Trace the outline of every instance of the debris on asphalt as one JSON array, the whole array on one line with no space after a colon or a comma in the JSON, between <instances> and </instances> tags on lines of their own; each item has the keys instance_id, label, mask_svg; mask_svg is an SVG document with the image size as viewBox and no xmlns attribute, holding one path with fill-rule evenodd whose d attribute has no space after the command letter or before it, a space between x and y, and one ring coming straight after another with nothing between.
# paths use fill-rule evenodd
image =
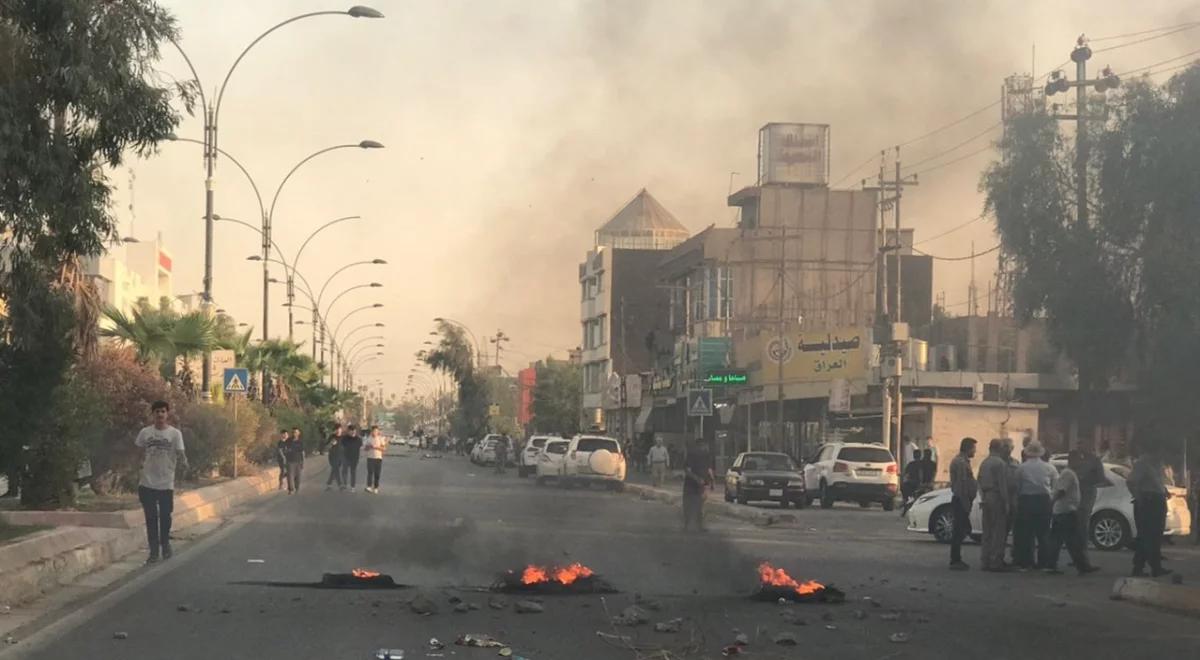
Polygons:
<instances>
[{"instance_id":1,"label":"debris on asphalt","mask_svg":"<svg viewBox=\"0 0 1200 660\"><path fill-rule=\"evenodd\" d=\"M232 609L227 607L224 607L220 609L220 613L223 614L230 614L232 613Z\"/></svg>"},{"instance_id":2,"label":"debris on asphalt","mask_svg":"<svg viewBox=\"0 0 1200 660\"><path fill-rule=\"evenodd\" d=\"M781 597L777 599L777 604L782 606L787 605L791 602L785 598Z\"/></svg>"},{"instance_id":3,"label":"debris on asphalt","mask_svg":"<svg viewBox=\"0 0 1200 660\"><path fill-rule=\"evenodd\" d=\"M854 618L858 620L863 620L867 618L867 615L865 611L860 609L855 609L853 613Z\"/></svg>"},{"instance_id":4,"label":"debris on asphalt","mask_svg":"<svg viewBox=\"0 0 1200 660\"><path fill-rule=\"evenodd\" d=\"M493 596L488 598L488 604L491 609L499 610L506 609L507 605L507 601L503 598L497 596Z\"/></svg>"},{"instance_id":5,"label":"debris on asphalt","mask_svg":"<svg viewBox=\"0 0 1200 660\"><path fill-rule=\"evenodd\" d=\"M454 612L459 613L463 613L467 612L472 608L466 603L460 602L454 606Z\"/></svg>"},{"instance_id":6,"label":"debris on asphalt","mask_svg":"<svg viewBox=\"0 0 1200 660\"><path fill-rule=\"evenodd\" d=\"M2 605L4 606L0 606L0 615L4 615L11 614L11 606L7 605Z\"/></svg>"},{"instance_id":7,"label":"debris on asphalt","mask_svg":"<svg viewBox=\"0 0 1200 660\"><path fill-rule=\"evenodd\" d=\"M444 649L446 645L435 637L428 640L428 647L432 650L439 650Z\"/></svg>"},{"instance_id":8,"label":"debris on asphalt","mask_svg":"<svg viewBox=\"0 0 1200 660\"><path fill-rule=\"evenodd\" d=\"M824 626L826 630L834 631L838 629L837 625L832 624L828 624Z\"/></svg>"},{"instance_id":9,"label":"debris on asphalt","mask_svg":"<svg viewBox=\"0 0 1200 660\"><path fill-rule=\"evenodd\" d=\"M450 595L447 600L451 604L458 604L462 602L462 600L459 596L455 595Z\"/></svg>"},{"instance_id":10,"label":"debris on asphalt","mask_svg":"<svg viewBox=\"0 0 1200 660\"><path fill-rule=\"evenodd\" d=\"M632 639L628 636L609 633L597 630L596 635L607 642L627 645L631 643Z\"/></svg>"},{"instance_id":11,"label":"debris on asphalt","mask_svg":"<svg viewBox=\"0 0 1200 660\"><path fill-rule=\"evenodd\" d=\"M794 633L786 632L782 632L774 635L773 642L778 645L785 646L797 646L798 641Z\"/></svg>"},{"instance_id":12,"label":"debris on asphalt","mask_svg":"<svg viewBox=\"0 0 1200 660\"><path fill-rule=\"evenodd\" d=\"M418 615L427 616L437 613L437 607L433 602L423 595L417 595L410 601L409 606L411 610Z\"/></svg>"},{"instance_id":13,"label":"debris on asphalt","mask_svg":"<svg viewBox=\"0 0 1200 660\"><path fill-rule=\"evenodd\" d=\"M375 660L402 660L405 658L403 649L378 649L375 654Z\"/></svg>"},{"instance_id":14,"label":"debris on asphalt","mask_svg":"<svg viewBox=\"0 0 1200 660\"><path fill-rule=\"evenodd\" d=\"M799 626L807 625L807 623L798 613L793 610L785 610L779 614L784 621L793 625L801 625Z\"/></svg>"},{"instance_id":15,"label":"debris on asphalt","mask_svg":"<svg viewBox=\"0 0 1200 660\"><path fill-rule=\"evenodd\" d=\"M638 593L634 593L634 603L646 609L653 611L659 611L663 608L661 602L654 599L647 598Z\"/></svg>"},{"instance_id":16,"label":"debris on asphalt","mask_svg":"<svg viewBox=\"0 0 1200 660\"><path fill-rule=\"evenodd\" d=\"M467 603L468 610L475 611L480 609L480 608L478 604L473 602Z\"/></svg>"},{"instance_id":17,"label":"debris on asphalt","mask_svg":"<svg viewBox=\"0 0 1200 660\"><path fill-rule=\"evenodd\" d=\"M11 634L7 634L4 639L5 644L14 645L18 643L16 639Z\"/></svg>"},{"instance_id":18,"label":"debris on asphalt","mask_svg":"<svg viewBox=\"0 0 1200 660\"><path fill-rule=\"evenodd\" d=\"M186 604L177 605L177 612L191 612L191 607Z\"/></svg>"},{"instance_id":19,"label":"debris on asphalt","mask_svg":"<svg viewBox=\"0 0 1200 660\"><path fill-rule=\"evenodd\" d=\"M1171 578L1171 583L1177 585L1183 584L1183 576L1179 573L1174 573Z\"/></svg>"},{"instance_id":20,"label":"debris on asphalt","mask_svg":"<svg viewBox=\"0 0 1200 660\"><path fill-rule=\"evenodd\" d=\"M667 621L659 622L654 625L655 632L664 633L678 633L682 628L683 618L674 618Z\"/></svg>"},{"instance_id":21,"label":"debris on asphalt","mask_svg":"<svg viewBox=\"0 0 1200 660\"><path fill-rule=\"evenodd\" d=\"M739 631L735 636L734 644L740 646L745 646L749 645L750 641L748 635Z\"/></svg>"},{"instance_id":22,"label":"debris on asphalt","mask_svg":"<svg viewBox=\"0 0 1200 660\"><path fill-rule=\"evenodd\" d=\"M880 615L880 620L890 621L894 621L900 619L900 614L897 612L890 612L888 613L884 613Z\"/></svg>"},{"instance_id":23,"label":"debris on asphalt","mask_svg":"<svg viewBox=\"0 0 1200 660\"><path fill-rule=\"evenodd\" d=\"M460 636L456 639L455 644L461 646L491 648L502 648L506 645L487 634L465 634Z\"/></svg>"},{"instance_id":24,"label":"debris on asphalt","mask_svg":"<svg viewBox=\"0 0 1200 660\"><path fill-rule=\"evenodd\" d=\"M930 623L931 619L927 616L923 615L918 615L915 619L917 623Z\"/></svg>"},{"instance_id":25,"label":"debris on asphalt","mask_svg":"<svg viewBox=\"0 0 1200 660\"><path fill-rule=\"evenodd\" d=\"M512 657L513 653L510 647L502 647L497 654L503 657Z\"/></svg>"},{"instance_id":26,"label":"debris on asphalt","mask_svg":"<svg viewBox=\"0 0 1200 660\"><path fill-rule=\"evenodd\" d=\"M727 657L729 656L738 655L742 654L743 650L742 647L735 645L730 645L722 648L722 655Z\"/></svg>"},{"instance_id":27,"label":"debris on asphalt","mask_svg":"<svg viewBox=\"0 0 1200 660\"><path fill-rule=\"evenodd\" d=\"M265 564L265 559L252 558L251 559L247 559L247 563L254 564Z\"/></svg>"},{"instance_id":28,"label":"debris on asphalt","mask_svg":"<svg viewBox=\"0 0 1200 660\"><path fill-rule=\"evenodd\" d=\"M514 611L520 614L537 613L544 613L544 606L540 603L530 600L519 600L514 605Z\"/></svg>"},{"instance_id":29,"label":"debris on asphalt","mask_svg":"<svg viewBox=\"0 0 1200 660\"><path fill-rule=\"evenodd\" d=\"M612 618L613 625L628 626L635 626L645 624L649 622L649 617L647 611L636 605L632 605L623 609L622 613Z\"/></svg>"},{"instance_id":30,"label":"debris on asphalt","mask_svg":"<svg viewBox=\"0 0 1200 660\"><path fill-rule=\"evenodd\" d=\"M113 632L113 638L119 640L126 640L129 636L127 632L120 631L122 632Z\"/></svg>"},{"instance_id":31,"label":"debris on asphalt","mask_svg":"<svg viewBox=\"0 0 1200 660\"><path fill-rule=\"evenodd\" d=\"M875 599L870 596L865 596L861 599L868 603L871 607L878 608L882 608L882 603Z\"/></svg>"},{"instance_id":32,"label":"debris on asphalt","mask_svg":"<svg viewBox=\"0 0 1200 660\"><path fill-rule=\"evenodd\" d=\"M907 643L910 639L909 633L903 632L898 632L890 635L889 640L894 643Z\"/></svg>"},{"instance_id":33,"label":"debris on asphalt","mask_svg":"<svg viewBox=\"0 0 1200 660\"><path fill-rule=\"evenodd\" d=\"M1057 607L1065 607L1067 606L1067 602L1063 601L1057 601L1057 600L1051 602L1052 606Z\"/></svg>"}]
</instances>

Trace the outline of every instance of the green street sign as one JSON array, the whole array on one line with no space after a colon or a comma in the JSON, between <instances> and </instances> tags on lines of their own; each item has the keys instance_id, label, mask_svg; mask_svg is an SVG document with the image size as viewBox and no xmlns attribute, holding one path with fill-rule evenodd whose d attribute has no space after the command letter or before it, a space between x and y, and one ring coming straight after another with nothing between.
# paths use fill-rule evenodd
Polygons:
<instances>
[{"instance_id":1,"label":"green street sign","mask_svg":"<svg viewBox=\"0 0 1200 660\"><path fill-rule=\"evenodd\" d=\"M746 371L742 370L725 370L711 372L704 378L702 382L707 385L745 385L748 381L748 377Z\"/></svg>"}]
</instances>

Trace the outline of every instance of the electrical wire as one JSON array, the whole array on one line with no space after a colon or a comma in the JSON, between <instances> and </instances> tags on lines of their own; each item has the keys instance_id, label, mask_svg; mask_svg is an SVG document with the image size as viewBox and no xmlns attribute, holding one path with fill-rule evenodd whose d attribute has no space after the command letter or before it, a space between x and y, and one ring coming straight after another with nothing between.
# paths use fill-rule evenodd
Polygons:
<instances>
[{"instance_id":1,"label":"electrical wire","mask_svg":"<svg viewBox=\"0 0 1200 660\"><path fill-rule=\"evenodd\" d=\"M872 162L876 159L877 155L872 155L864 161L848 171L843 176L832 183L829 187L831 188L835 187L860 170L866 165Z\"/></svg>"},{"instance_id":2,"label":"electrical wire","mask_svg":"<svg viewBox=\"0 0 1200 660\"><path fill-rule=\"evenodd\" d=\"M913 176L918 175L957 163L972 157L993 149L993 145L989 144L981 148L954 159L911 173Z\"/></svg>"},{"instance_id":3,"label":"electrical wire","mask_svg":"<svg viewBox=\"0 0 1200 660\"><path fill-rule=\"evenodd\" d=\"M1114 35L1110 35L1099 37L1089 38L1089 42L1099 42L1139 36L1181 28L1192 27L1200 24L1200 21L1194 21L1168 26L1163 26L1156 28L1136 32Z\"/></svg>"},{"instance_id":4,"label":"electrical wire","mask_svg":"<svg viewBox=\"0 0 1200 660\"><path fill-rule=\"evenodd\" d=\"M1151 36L1099 49L1093 50L1093 55L1143 43L1168 36L1200 26L1200 22L1196 22Z\"/></svg>"},{"instance_id":5,"label":"electrical wire","mask_svg":"<svg viewBox=\"0 0 1200 660\"><path fill-rule=\"evenodd\" d=\"M902 168L902 171L906 171L933 160L956 150L978 139L987 135L1003 125L1002 121L990 126L983 131L958 143L954 146L929 156L913 163Z\"/></svg>"},{"instance_id":6,"label":"electrical wire","mask_svg":"<svg viewBox=\"0 0 1200 660\"><path fill-rule=\"evenodd\" d=\"M1200 54L1200 49L1198 49L1181 55L1164 60L1151 64L1121 72L1117 75L1124 76L1151 69L1158 66L1169 63L1195 55ZM1181 66L1189 66L1192 62L1190 61Z\"/></svg>"},{"instance_id":7,"label":"electrical wire","mask_svg":"<svg viewBox=\"0 0 1200 660\"><path fill-rule=\"evenodd\" d=\"M914 246L930 242L966 227L985 218L987 214L981 214L975 217L947 230L933 236L914 243Z\"/></svg>"},{"instance_id":8,"label":"electrical wire","mask_svg":"<svg viewBox=\"0 0 1200 660\"><path fill-rule=\"evenodd\" d=\"M943 257L930 254L917 249L914 246L913 251L919 254L930 257L935 260L952 262L968 260L989 254L1001 249L1002 244L998 244L990 248L981 252L977 252L970 255L955 257Z\"/></svg>"}]
</instances>

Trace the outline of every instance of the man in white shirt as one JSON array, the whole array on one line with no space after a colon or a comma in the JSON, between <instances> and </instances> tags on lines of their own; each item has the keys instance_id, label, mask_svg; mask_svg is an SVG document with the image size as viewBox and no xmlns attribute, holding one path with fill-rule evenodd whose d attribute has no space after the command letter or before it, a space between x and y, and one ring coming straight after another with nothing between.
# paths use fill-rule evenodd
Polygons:
<instances>
[{"instance_id":1,"label":"man in white shirt","mask_svg":"<svg viewBox=\"0 0 1200 660\"><path fill-rule=\"evenodd\" d=\"M367 483L366 492L378 494L383 459L386 448L386 441L380 432L378 426L371 426L370 434L363 444L363 450L366 458L367 470Z\"/></svg>"},{"instance_id":2,"label":"man in white shirt","mask_svg":"<svg viewBox=\"0 0 1200 660\"><path fill-rule=\"evenodd\" d=\"M1057 560L1061 547L1065 544L1076 569L1080 576L1097 571L1098 567L1091 566L1082 550L1081 538L1077 531L1078 513L1081 497L1077 471L1082 468L1084 456L1079 450L1072 450L1069 455L1067 467L1062 470L1054 485L1052 535L1049 554L1043 568L1047 573L1062 574L1057 568Z\"/></svg>"},{"instance_id":3,"label":"man in white shirt","mask_svg":"<svg viewBox=\"0 0 1200 660\"><path fill-rule=\"evenodd\" d=\"M670 460L669 453L663 442L662 438L656 438L654 444L648 452L647 459L650 465L654 484L657 488L662 486L670 466Z\"/></svg>"},{"instance_id":4,"label":"man in white shirt","mask_svg":"<svg viewBox=\"0 0 1200 660\"><path fill-rule=\"evenodd\" d=\"M1043 445L1035 439L1024 446L1022 453L1024 462L1017 468L1017 504L1013 535L1013 547L1014 563L1021 571L1045 566L1048 556L1049 534L1052 511L1051 496L1054 482L1058 475L1057 469L1042 459L1045 453ZM1035 565L1035 544L1037 549L1037 561Z\"/></svg>"},{"instance_id":5,"label":"man in white shirt","mask_svg":"<svg viewBox=\"0 0 1200 660\"><path fill-rule=\"evenodd\" d=\"M141 429L135 440L136 446L144 449L144 456L138 492L144 512L149 550L148 564L156 563L161 559L170 559L173 553L170 544L176 467L180 465L186 470L188 466L182 435L178 429L168 424L169 404L164 401L157 401L152 404L154 423Z\"/></svg>"}]
</instances>

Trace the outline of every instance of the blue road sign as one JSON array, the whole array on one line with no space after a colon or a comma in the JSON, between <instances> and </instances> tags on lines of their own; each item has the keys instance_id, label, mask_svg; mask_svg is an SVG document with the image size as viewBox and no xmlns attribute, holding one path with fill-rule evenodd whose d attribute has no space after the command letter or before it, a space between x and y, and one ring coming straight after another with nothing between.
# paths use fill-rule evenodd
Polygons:
<instances>
[{"instance_id":1,"label":"blue road sign","mask_svg":"<svg viewBox=\"0 0 1200 660\"><path fill-rule=\"evenodd\" d=\"M713 415L713 401L711 389L689 389L687 398L688 412L688 416L709 416Z\"/></svg>"},{"instance_id":2,"label":"blue road sign","mask_svg":"<svg viewBox=\"0 0 1200 660\"><path fill-rule=\"evenodd\" d=\"M248 369L242 368L225 368L223 377L224 391L227 394L246 394L249 382L249 373Z\"/></svg>"}]
</instances>

